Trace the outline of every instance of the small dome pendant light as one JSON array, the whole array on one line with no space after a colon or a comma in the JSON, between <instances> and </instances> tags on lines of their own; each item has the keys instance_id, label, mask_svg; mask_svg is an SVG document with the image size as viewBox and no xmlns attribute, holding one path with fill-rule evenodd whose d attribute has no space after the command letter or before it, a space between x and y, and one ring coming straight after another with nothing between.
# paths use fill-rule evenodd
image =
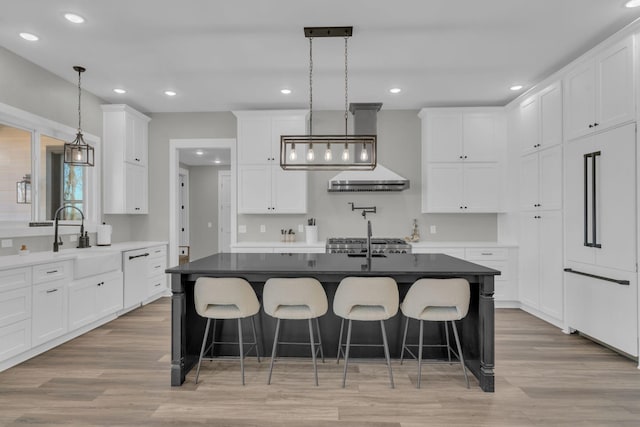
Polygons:
<instances>
[{"instance_id":1,"label":"small dome pendant light","mask_svg":"<svg viewBox=\"0 0 640 427\"><path fill-rule=\"evenodd\" d=\"M81 74L87 70L81 66L74 66L73 68L78 74L78 127L76 137L74 141L64 144L64 163L76 166L94 166L94 148L85 142L83 136L81 126Z\"/></svg>"}]
</instances>

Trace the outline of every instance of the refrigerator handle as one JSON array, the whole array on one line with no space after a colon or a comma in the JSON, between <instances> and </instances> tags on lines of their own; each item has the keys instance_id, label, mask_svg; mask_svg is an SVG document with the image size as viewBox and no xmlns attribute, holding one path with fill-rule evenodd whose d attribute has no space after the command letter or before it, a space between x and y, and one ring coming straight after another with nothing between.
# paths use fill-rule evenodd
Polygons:
<instances>
[{"instance_id":1,"label":"refrigerator handle","mask_svg":"<svg viewBox=\"0 0 640 427\"><path fill-rule=\"evenodd\" d=\"M601 248L601 244L597 243L597 199L596 192L597 180L596 163L596 158L600 156L602 152L598 151L592 153L592 217L592 239L593 241L591 245L592 247Z\"/></svg>"},{"instance_id":2,"label":"refrigerator handle","mask_svg":"<svg viewBox=\"0 0 640 427\"><path fill-rule=\"evenodd\" d=\"M589 198L588 189L588 160L592 154L588 153L584 155L584 199L583 197L584 203L584 246L590 247L591 245L588 239L589 220L588 218L589 214L588 209L588 196Z\"/></svg>"}]
</instances>

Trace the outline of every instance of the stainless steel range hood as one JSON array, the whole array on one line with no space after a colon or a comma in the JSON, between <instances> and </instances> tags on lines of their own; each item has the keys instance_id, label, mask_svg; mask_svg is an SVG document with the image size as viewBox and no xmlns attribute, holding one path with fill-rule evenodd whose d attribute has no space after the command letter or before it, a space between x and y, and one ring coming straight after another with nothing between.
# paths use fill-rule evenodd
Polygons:
<instances>
[{"instance_id":1,"label":"stainless steel range hood","mask_svg":"<svg viewBox=\"0 0 640 427\"><path fill-rule=\"evenodd\" d=\"M370 171L363 171L351 170L342 172L333 177L328 184L328 192L362 192L364 191L375 192L401 191L409 188L409 180L401 176L378 163L375 169ZM380 109L383 103L351 103L349 108L354 117L354 134L366 134L377 135L377 113ZM356 153L356 158L359 158L359 153Z\"/></svg>"}]
</instances>

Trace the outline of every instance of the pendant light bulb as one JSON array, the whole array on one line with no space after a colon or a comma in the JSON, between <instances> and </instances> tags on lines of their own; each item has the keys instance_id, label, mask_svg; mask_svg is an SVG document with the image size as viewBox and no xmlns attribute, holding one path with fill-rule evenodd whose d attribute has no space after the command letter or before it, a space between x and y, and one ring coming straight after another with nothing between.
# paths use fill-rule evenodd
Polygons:
<instances>
[{"instance_id":1,"label":"pendant light bulb","mask_svg":"<svg viewBox=\"0 0 640 427\"><path fill-rule=\"evenodd\" d=\"M297 155L295 147L295 144L292 144L291 149L289 156L289 159L293 161L297 160Z\"/></svg>"},{"instance_id":2,"label":"pendant light bulb","mask_svg":"<svg viewBox=\"0 0 640 427\"><path fill-rule=\"evenodd\" d=\"M315 156L312 145L310 146L307 152L307 153L306 157L307 161L311 162L315 160Z\"/></svg>"},{"instance_id":3,"label":"pendant light bulb","mask_svg":"<svg viewBox=\"0 0 640 427\"><path fill-rule=\"evenodd\" d=\"M364 149L364 146L360 154L360 160L363 161L368 161L369 157L368 158L368 153L365 147Z\"/></svg>"},{"instance_id":4,"label":"pendant light bulb","mask_svg":"<svg viewBox=\"0 0 640 427\"><path fill-rule=\"evenodd\" d=\"M328 143L326 148L324 157L325 161L331 161L332 159L332 152L330 147Z\"/></svg>"},{"instance_id":5,"label":"pendant light bulb","mask_svg":"<svg viewBox=\"0 0 640 427\"><path fill-rule=\"evenodd\" d=\"M349 161L350 157L349 150L346 146L343 150L342 155L342 160L346 162L347 161Z\"/></svg>"}]
</instances>

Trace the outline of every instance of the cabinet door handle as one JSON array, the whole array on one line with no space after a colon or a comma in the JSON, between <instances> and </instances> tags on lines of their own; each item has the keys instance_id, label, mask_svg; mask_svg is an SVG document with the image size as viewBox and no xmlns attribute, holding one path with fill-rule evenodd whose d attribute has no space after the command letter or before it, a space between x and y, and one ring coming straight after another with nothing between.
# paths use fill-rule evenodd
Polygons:
<instances>
[{"instance_id":1,"label":"cabinet door handle","mask_svg":"<svg viewBox=\"0 0 640 427\"><path fill-rule=\"evenodd\" d=\"M50 270L52 271L47 271L46 274L53 274L58 272L58 270Z\"/></svg>"},{"instance_id":2,"label":"cabinet door handle","mask_svg":"<svg viewBox=\"0 0 640 427\"><path fill-rule=\"evenodd\" d=\"M58 289L56 288L54 289L50 289L45 292L48 294L53 293L58 291Z\"/></svg>"},{"instance_id":3,"label":"cabinet door handle","mask_svg":"<svg viewBox=\"0 0 640 427\"><path fill-rule=\"evenodd\" d=\"M600 124L596 123L593 123L595 124L592 126L596 127Z\"/></svg>"},{"instance_id":4,"label":"cabinet door handle","mask_svg":"<svg viewBox=\"0 0 640 427\"><path fill-rule=\"evenodd\" d=\"M159 269L157 268L161 268L161 265L156 265L154 268Z\"/></svg>"},{"instance_id":5,"label":"cabinet door handle","mask_svg":"<svg viewBox=\"0 0 640 427\"><path fill-rule=\"evenodd\" d=\"M464 159L467 159L467 156L465 154Z\"/></svg>"},{"instance_id":6,"label":"cabinet door handle","mask_svg":"<svg viewBox=\"0 0 640 427\"><path fill-rule=\"evenodd\" d=\"M490 252L484 252L482 253L481 254L481 255L488 256L490 256L494 254Z\"/></svg>"},{"instance_id":7,"label":"cabinet door handle","mask_svg":"<svg viewBox=\"0 0 640 427\"><path fill-rule=\"evenodd\" d=\"M589 126L589 128L593 128L593 124L589 124L588 128Z\"/></svg>"},{"instance_id":8,"label":"cabinet door handle","mask_svg":"<svg viewBox=\"0 0 640 427\"><path fill-rule=\"evenodd\" d=\"M463 156L461 155L458 157L461 159L463 159Z\"/></svg>"},{"instance_id":9,"label":"cabinet door handle","mask_svg":"<svg viewBox=\"0 0 640 427\"><path fill-rule=\"evenodd\" d=\"M157 283L157 284L153 286L155 287L161 286L161 283Z\"/></svg>"}]
</instances>

